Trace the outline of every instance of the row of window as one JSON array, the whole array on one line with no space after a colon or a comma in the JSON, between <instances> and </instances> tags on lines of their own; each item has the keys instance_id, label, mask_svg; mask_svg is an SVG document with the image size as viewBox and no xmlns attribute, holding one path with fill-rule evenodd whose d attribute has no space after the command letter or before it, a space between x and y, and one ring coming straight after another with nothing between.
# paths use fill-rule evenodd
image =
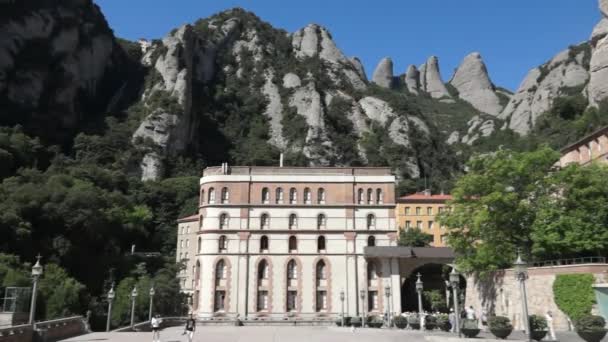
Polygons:
<instances>
[{"instance_id":1,"label":"row of window","mask_svg":"<svg viewBox=\"0 0 608 342\"><path fill-rule=\"evenodd\" d=\"M439 207L438 209L438 213L440 214L444 212L444 210L448 212L451 210L451 207ZM434 215L434 212L433 207L427 207L426 210L426 215ZM415 207L415 215L422 215L422 208L420 207ZM411 208L409 207L405 207L405 215L411 215Z\"/></svg>"},{"instance_id":2,"label":"row of window","mask_svg":"<svg viewBox=\"0 0 608 342\"><path fill-rule=\"evenodd\" d=\"M424 221L416 221L415 224L415 228L423 230L424 229L423 222ZM433 221L428 221L427 224L427 229L430 230L434 229L435 227L435 222ZM407 220L406 222L405 220L405 228L408 229L412 228L412 221ZM440 227L441 229L445 229L445 227L441 226Z\"/></svg>"},{"instance_id":3,"label":"row of window","mask_svg":"<svg viewBox=\"0 0 608 342\"><path fill-rule=\"evenodd\" d=\"M270 225L270 214L265 213L260 216L260 229L269 229ZM229 217L227 213L222 213L219 217L219 229L227 229L229 222ZM288 220L288 229L298 229L298 218L296 214L290 214ZM322 229L326 227L327 219L326 214L319 214L317 217L317 229ZM375 228L376 224L376 217L372 214L368 214L366 220L366 225L367 229L371 229ZM199 228L202 228L204 219L202 215L199 218Z\"/></svg>"},{"instance_id":4,"label":"row of window","mask_svg":"<svg viewBox=\"0 0 608 342\"><path fill-rule=\"evenodd\" d=\"M383 204L384 200L383 190L379 188L374 191L372 188L366 190L362 189L358 189L358 204ZM261 203L266 204L271 204L271 192L269 188L263 187L261 194ZM281 187L275 189L274 204L284 204L284 193ZM326 200L326 192L324 188L317 189L316 204L325 204ZM312 192L311 189L307 187L304 191L302 203L307 204L313 204ZM225 204L229 203L229 190L227 187L223 187L220 192L220 203ZM298 192L296 188L290 188L289 193L289 204L298 204ZM216 204L216 195L215 188L211 187L208 191L206 199L208 204ZM205 203L205 190L201 190L200 199L200 203L201 205Z\"/></svg>"},{"instance_id":5,"label":"row of window","mask_svg":"<svg viewBox=\"0 0 608 342\"><path fill-rule=\"evenodd\" d=\"M218 240L218 252L226 252L228 245L228 241L226 235L221 235ZM297 251L298 247L297 236L290 236L288 242L288 251L291 253ZM260 236L260 244L259 248L260 252L267 252L269 249L269 239L266 235ZM317 251L326 251L326 238L323 236L319 236L317 239ZM376 245L376 241L374 236L369 236L367 242L367 246L372 247ZM202 238L198 237L197 253L202 253ZM190 246L189 245L189 240L186 240L186 247ZM180 259L183 259L184 254L180 253ZM189 253L185 252L185 258L187 259ZM183 248L183 239L180 244Z\"/></svg>"}]
</instances>

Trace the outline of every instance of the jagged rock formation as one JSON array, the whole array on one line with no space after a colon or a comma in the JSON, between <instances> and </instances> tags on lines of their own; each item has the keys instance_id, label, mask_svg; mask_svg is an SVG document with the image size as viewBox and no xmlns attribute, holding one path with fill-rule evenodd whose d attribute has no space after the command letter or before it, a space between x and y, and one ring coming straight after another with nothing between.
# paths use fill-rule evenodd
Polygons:
<instances>
[{"instance_id":1,"label":"jagged rock formation","mask_svg":"<svg viewBox=\"0 0 608 342\"><path fill-rule=\"evenodd\" d=\"M500 97L496 94L494 86L490 80L486 67L479 53L475 52L465 57L463 61L457 69L453 77L449 83L458 90L458 96L462 99L472 104L477 109L482 112L497 116L499 115L503 107L500 102Z\"/></svg>"},{"instance_id":2,"label":"jagged rock formation","mask_svg":"<svg viewBox=\"0 0 608 342\"><path fill-rule=\"evenodd\" d=\"M608 82L606 82L608 75L608 41L607 37L608 31L608 1L604 0L600 0L599 5L603 17L593 30L591 38L591 43L593 50L590 61L589 69L590 75L589 83L587 89L590 105L595 106L608 97Z\"/></svg>"},{"instance_id":3,"label":"jagged rock formation","mask_svg":"<svg viewBox=\"0 0 608 342\"><path fill-rule=\"evenodd\" d=\"M422 90L430 94L430 96L437 99L450 98L451 97L445 85L442 80L439 68L439 64L437 56L431 56L424 65L420 67L420 78L421 90Z\"/></svg>"},{"instance_id":4,"label":"jagged rock formation","mask_svg":"<svg viewBox=\"0 0 608 342\"><path fill-rule=\"evenodd\" d=\"M374 71L372 78L372 82L383 88L391 88L393 81L393 63L391 57L384 57L379 63Z\"/></svg>"},{"instance_id":5,"label":"jagged rock formation","mask_svg":"<svg viewBox=\"0 0 608 342\"><path fill-rule=\"evenodd\" d=\"M418 95L419 94L420 82L420 73L417 68L413 65L410 65L407 70L406 72L405 79L405 83L408 91L414 95Z\"/></svg>"}]
</instances>

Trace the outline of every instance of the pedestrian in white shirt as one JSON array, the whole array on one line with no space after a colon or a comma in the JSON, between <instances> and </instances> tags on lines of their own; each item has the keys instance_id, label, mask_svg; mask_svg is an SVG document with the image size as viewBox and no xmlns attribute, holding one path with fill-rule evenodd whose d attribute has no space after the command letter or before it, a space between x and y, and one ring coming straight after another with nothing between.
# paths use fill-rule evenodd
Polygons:
<instances>
[{"instance_id":1,"label":"pedestrian in white shirt","mask_svg":"<svg viewBox=\"0 0 608 342\"><path fill-rule=\"evenodd\" d=\"M152 318L150 322L152 328L153 336L153 341L151 342L160 342L160 325L162 322L162 320L158 314L153 317Z\"/></svg>"}]
</instances>

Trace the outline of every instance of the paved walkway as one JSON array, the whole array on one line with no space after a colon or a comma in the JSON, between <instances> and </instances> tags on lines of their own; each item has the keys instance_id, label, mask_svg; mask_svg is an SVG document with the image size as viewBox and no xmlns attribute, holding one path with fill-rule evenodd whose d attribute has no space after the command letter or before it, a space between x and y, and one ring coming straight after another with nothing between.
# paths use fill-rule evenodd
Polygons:
<instances>
[{"instance_id":1,"label":"paved walkway","mask_svg":"<svg viewBox=\"0 0 608 342\"><path fill-rule=\"evenodd\" d=\"M433 342L444 341L448 342L465 341L474 341L470 339L458 339L454 335L440 332L424 333L418 331L391 329L358 329L353 333L349 328L327 327L297 327L275 326L245 327L211 326L200 326L195 333L194 342L328 342L349 342L353 341L362 342ZM65 340L63 342L152 342L152 332L131 333L126 331L121 333L94 333ZM182 335L183 327L172 327L164 329L161 333L161 342L187 342L186 336ZM558 334L559 342L584 342L574 333L569 332ZM474 342L496 341L490 334L482 333ZM512 341L524 341L524 335L515 331L507 340Z\"/></svg>"}]
</instances>

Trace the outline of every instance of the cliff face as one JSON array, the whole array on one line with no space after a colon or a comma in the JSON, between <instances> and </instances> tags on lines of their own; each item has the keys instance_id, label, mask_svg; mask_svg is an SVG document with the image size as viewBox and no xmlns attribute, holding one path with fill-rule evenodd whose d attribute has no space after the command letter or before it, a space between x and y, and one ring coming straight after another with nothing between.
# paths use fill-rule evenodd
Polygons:
<instances>
[{"instance_id":1,"label":"cliff face","mask_svg":"<svg viewBox=\"0 0 608 342\"><path fill-rule=\"evenodd\" d=\"M64 144L83 124L92 120L97 116L120 105L128 94L127 88L134 89L135 85L129 84L133 69L126 54L119 46L98 7L91 0L73 0L69 1L48 0L37 2L26 2L6 1L0 2L0 107L4 113L0 118L0 125L21 124L37 135L51 142Z\"/></svg>"}]
</instances>

